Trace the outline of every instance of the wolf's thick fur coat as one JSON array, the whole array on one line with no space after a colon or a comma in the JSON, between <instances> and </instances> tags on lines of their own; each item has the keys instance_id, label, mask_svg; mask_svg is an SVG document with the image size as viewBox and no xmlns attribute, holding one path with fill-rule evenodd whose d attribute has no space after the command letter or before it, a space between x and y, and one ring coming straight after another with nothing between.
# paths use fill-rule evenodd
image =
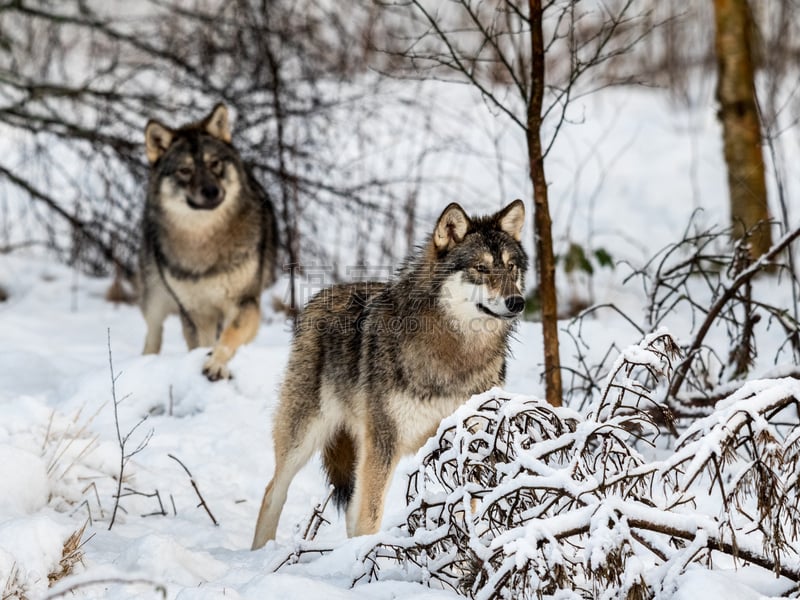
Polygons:
<instances>
[{"instance_id":1,"label":"wolf's thick fur coat","mask_svg":"<svg viewBox=\"0 0 800 600\"><path fill-rule=\"evenodd\" d=\"M335 286L322 290L307 305L298 322L273 427L276 467L274 476L266 488L255 531L253 549L274 538L291 479L316 450L321 450L327 475L334 486L337 503L346 506L348 536L370 533L379 528L388 482L400 456L417 451L442 420L472 395L504 383L509 339L514 320L524 308L523 289L527 260L520 239L525 217L524 204L518 200L489 217L470 218L458 204L448 206L437 221L431 238L400 270L394 282L366 282Z\"/></svg>"}]
</instances>

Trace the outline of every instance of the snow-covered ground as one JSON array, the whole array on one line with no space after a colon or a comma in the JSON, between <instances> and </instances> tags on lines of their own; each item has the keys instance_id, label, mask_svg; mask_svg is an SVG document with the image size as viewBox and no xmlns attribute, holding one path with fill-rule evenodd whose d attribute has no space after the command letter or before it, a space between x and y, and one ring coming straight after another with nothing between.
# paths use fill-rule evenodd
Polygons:
<instances>
[{"instance_id":1,"label":"snow-covered ground","mask_svg":"<svg viewBox=\"0 0 800 600\"><path fill-rule=\"evenodd\" d=\"M295 547L299 526L327 492L319 462L316 458L294 479L275 542L255 553L248 550L263 488L272 474L271 418L291 336L283 317L267 308L257 340L240 350L230 365L235 379L211 384L200 373L205 351L186 352L177 319L168 320L161 356L140 356L146 326L136 307L111 305L102 298L110 281L91 279L40 258L1 256L0 281L10 294L0 309L0 597L45 597L77 586L75 598L159 598L163 587L168 598L455 598L454 593L399 580L351 585L365 540L345 540L343 518L330 508L325 515L333 522L320 530L318 539L337 548L323 558L273 571ZM642 260L680 235L693 209L704 206L708 223L724 222L724 177L713 107L673 115L660 95L627 91L603 94L582 108L585 126L566 127L549 160L553 211L558 236L608 249L615 258ZM711 596L740 600L781 593L767 584L768 574L693 571L682 578L674 600ZM541 398L541 338L538 324L523 322L513 343L507 390ZM634 331L611 315L586 322L583 334L601 354L612 340L626 345L638 342ZM596 300L614 300L631 309L642 304L638 289L619 284L628 271L623 265L595 277ZM72 566L74 574L49 587L48 574L58 572L65 540L85 524L82 560ZM125 466L120 512L109 530L121 461L112 396L112 363L119 427L129 453L144 444ZM394 522L404 506L405 473L414 465L408 457L395 474L383 522ZM527 194L524 160L505 163L505 191L515 197ZM489 210L511 199L485 195L462 199L469 211ZM460 174L478 189L491 187L487 172L462 167ZM285 281L265 293L264 305L285 294ZM688 317L678 315L668 326L683 335ZM201 505L192 479L218 526ZM475 119L491 119L477 106ZM430 206L425 214L436 215L442 207ZM562 351L568 363L569 346Z\"/></svg>"},{"instance_id":2,"label":"snow-covered ground","mask_svg":"<svg viewBox=\"0 0 800 600\"><path fill-rule=\"evenodd\" d=\"M154 585L165 585L171 597L210 597L277 598L298 596L396 598L428 593L432 598L449 595L406 584L373 583L348 591L359 542L322 567L293 567L274 575L271 570L292 550L295 528L327 493L319 461L315 458L294 480L282 519L277 544L255 553L249 551L260 498L274 466L271 439L271 418L291 336L289 327L278 315L266 314L256 341L240 350L231 363L233 380L210 384L201 373L205 350L186 353L177 318L168 319L161 356L139 356L146 326L136 306L112 305L102 298L110 282L78 276L68 269L39 260L3 257L2 275L11 297L0 309L3 345L0 360L0 585L37 597L47 592L47 574L56 571L64 540L87 521L84 565L75 566L80 577L65 582L101 579L134 579L151 583L94 585L81 590L88 597L155 596ZM114 420L108 341L110 335L121 435L132 432L126 449L131 450L152 433L144 449L133 457L125 470L124 488L142 494L158 493L160 497L124 496L115 526L108 532L121 455ZM508 389L529 390L539 361L541 343L537 326L525 323L514 349L517 359L511 365ZM345 538L343 519L331 508L332 527L322 528L319 539L341 544ZM396 477L386 518L403 506L404 481ZM198 504L199 500L185 471L170 455L187 465L219 527ZM273 292L265 293L266 306Z\"/></svg>"}]
</instances>

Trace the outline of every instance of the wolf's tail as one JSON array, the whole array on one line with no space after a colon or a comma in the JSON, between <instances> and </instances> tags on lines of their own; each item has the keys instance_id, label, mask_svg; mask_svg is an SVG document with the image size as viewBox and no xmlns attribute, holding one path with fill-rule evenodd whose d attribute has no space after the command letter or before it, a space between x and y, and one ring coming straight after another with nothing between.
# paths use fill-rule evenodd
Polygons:
<instances>
[{"instance_id":1,"label":"wolf's tail","mask_svg":"<svg viewBox=\"0 0 800 600\"><path fill-rule=\"evenodd\" d=\"M332 437L322 452L323 464L330 483L334 486L333 499L336 506L342 511L346 508L353 494L355 485L355 474L356 452L354 441L350 435L344 430L339 430Z\"/></svg>"}]
</instances>

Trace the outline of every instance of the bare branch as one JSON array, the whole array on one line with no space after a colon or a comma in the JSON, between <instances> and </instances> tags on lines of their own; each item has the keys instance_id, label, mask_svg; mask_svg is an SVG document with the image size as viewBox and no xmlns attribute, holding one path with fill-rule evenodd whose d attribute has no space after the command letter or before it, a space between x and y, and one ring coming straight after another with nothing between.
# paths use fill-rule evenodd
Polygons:
<instances>
[{"instance_id":1,"label":"bare branch","mask_svg":"<svg viewBox=\"0 0 800 600\"><path fill-rule=\"evenodd\" d=\"M215 526L219 526L218 522L211 512L205 500L199 490L199 488L191 473L182 461L172 454L168 453L168 456L177 462L184 470L190 478L190 482L194 490L200 501L197 506L204 509Z\"/></svg>"}]
</instances>

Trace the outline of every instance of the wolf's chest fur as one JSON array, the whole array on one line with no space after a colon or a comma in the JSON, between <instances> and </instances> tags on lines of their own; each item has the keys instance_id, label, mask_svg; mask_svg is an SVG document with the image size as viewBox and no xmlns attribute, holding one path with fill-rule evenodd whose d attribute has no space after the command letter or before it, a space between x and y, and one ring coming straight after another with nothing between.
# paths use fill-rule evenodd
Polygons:
<instances>
[{"instance_id":1,"label":"wolf's chest fur","mask_svg":"<svg viewBox=\"0 0 800 600\"><path fill-rule=\"evenodd\" d=\"M352 333L360 346L359 379L361 385L369 390L403 394L420 402L429 402L436 398L460 398L462 402L473 395L503 382L510 323L478 319L465 323L459 322L449 314L436 287L426 279L427 268L418 267L406 270L397 282L390 284L381 294L374 296L365 308L362 329Z\"/></svg>"},{"instance_id":2,"label":"wolf's chest fur","mask_svg":"<svg viewBox=\"0 0 800 600\"><path fill-rule=\"evenodd\" d=\"M462 400L503 382L508 329L485 332L454 332L449 329L450 324L440 317L428 331L415 335L397 348L397 362L409 376L405 378L409 392L422 400L430 396L460 396Z\"/></svg>"},{"instance_id":3,"label":"wolf's chest fur","mask_svg":"<svg viewBox=\"0 0 800 600\"><path fill-rule=\"evenodd\" d=\"M342 414L349 414L351 423L363 422L363 415L381 427L394 439L400 454L413 453L434 431L440 421L452 413L471 396L503 383L509 326L503 322L494 328L478 322L474 330L464 329L450 318L434 295L421 304L392 301L398 292L405 296L428 293L424 286L411 293L403 281L393 284L374 284L371 294L359 285L337 287L328 297L317 297L308 305L298 338L306 340L309 334L318 341L308 346L322 350L318 376L323 401L319 406L327 423L336 423ZM419 278L411 272L404 277L413 281ZM361 435L354 429L353 436Z\"/></svg>"},{"instance_id":4,"label":"wolf's chest fur","mask_svg":"<svg viewBox=\"0 0 800 600\"><path fill-rule=\"evenodd\" d=\"M184 309L190 312L202 312L217 311L226 306L239 301L242 296L244 290L253 287L253 282L258 280L259 266L257 260L249 260L223 269L206 271L202 277L188 277L183 274L176 276L173 270L168 267L164 269L164 278L166 283L174 292L179 299Z\"/></svg>"},{"instance_id":5,"label":"wolf's chest fur","mask_svg":"<svg viewBox=\"0 0 800 600\"><path fill-rule=\"evenodd\" d=\"M257 261L261 233L258 228L259 214L249 206L249 210L237 207L224 207L215 214L206 212L191 216L194 222L179 222L175 216L169 215L158 231L158 251L163 262L174 278L183 279L195 279L215 274L215 272L236 268L248 262Z\"/></svg>"}]
</instances>

